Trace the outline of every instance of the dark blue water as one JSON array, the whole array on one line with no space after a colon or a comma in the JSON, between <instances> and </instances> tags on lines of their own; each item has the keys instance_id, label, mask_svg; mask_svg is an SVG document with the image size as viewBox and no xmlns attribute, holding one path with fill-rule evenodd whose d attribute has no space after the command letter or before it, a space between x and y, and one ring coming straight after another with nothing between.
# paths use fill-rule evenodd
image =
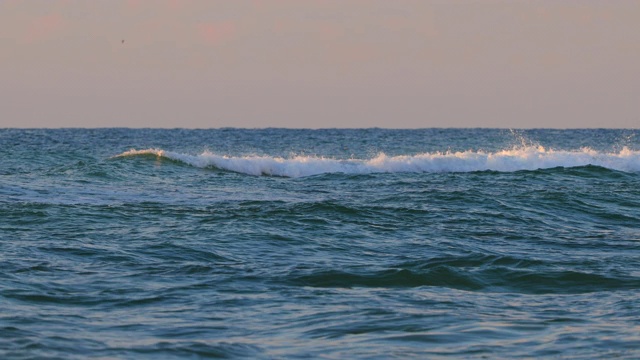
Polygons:
<instances>
[{"instance_id":1,"label":"dark blue water","mask_svg":"<svg viewBox=\"0 0 640 360\"><path fill-rule=\"evenodd\" d=\"M45 130L0 129L0 358L32 359L117 358L130 359L221 358L450 358L640 358L640 138L634 130L496 130L466 129L240 130L71 129Z\"/></svg>"}]
</instances>

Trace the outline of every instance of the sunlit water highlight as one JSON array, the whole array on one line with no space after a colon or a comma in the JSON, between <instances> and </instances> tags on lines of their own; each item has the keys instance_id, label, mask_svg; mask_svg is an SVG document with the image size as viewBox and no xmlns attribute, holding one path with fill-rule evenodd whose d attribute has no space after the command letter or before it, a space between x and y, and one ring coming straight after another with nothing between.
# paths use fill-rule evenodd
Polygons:
<instances>
[{"instance_id":1,"label":"sunlit water highlight","mask_svg":"<svg viewBox=\"0 0 640 360\"><path fill-rule=\"evenodd\" d=\"M97 129L29 130L3 129L0 138L0 358L317 358L629 358L640 358L640 141L633 130L529 130L525 131L460 129L385 130L381 129L325 130L211 130Z\"/></svg>"}]
</instances>

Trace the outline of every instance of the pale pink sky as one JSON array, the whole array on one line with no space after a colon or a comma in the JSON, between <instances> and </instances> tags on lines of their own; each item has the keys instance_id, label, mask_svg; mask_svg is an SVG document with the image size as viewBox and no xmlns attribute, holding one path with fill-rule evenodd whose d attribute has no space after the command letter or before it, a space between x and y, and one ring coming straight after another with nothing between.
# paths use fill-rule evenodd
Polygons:
<instances>
[{"instance_id":1,"label":"pale pink sky","mask_svg":"<svg viewBox=\"0 0 640 360\"><path fill-rule=\"evenodd\" d=\"M423 127L509 127L513 128L640 127L640 1L606 1L354 0L94 0L0 0L0 127L294 127L298 128L355 127L414 128Z\"/></svg>"}]
</instances>

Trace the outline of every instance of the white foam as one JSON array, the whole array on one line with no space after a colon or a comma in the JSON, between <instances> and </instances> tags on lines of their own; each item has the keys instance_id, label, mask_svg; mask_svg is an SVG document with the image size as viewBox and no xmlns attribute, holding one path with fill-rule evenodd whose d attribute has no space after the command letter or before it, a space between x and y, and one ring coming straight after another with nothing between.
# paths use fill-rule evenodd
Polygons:
<instances>
[{"instance_id":1,"label":"white foam","mask_svg":"<svg viewBox=\"0 0 640 360\"><path fill-rule=\"evenodd\" d=\"M214 167L219 169L252 175L265 175L289 177L299 177L330 173L340 173L357 174L391 172L465 172L491 170L503 172L592 165L628 172L640 172L640 151L623 148L619 153L605 153L586 148L571 151L561 150L549 150L539 146L534 146L499 151L491 153L480 151L448 152L426 153L414 155L386 156L383 152L371 159L350 159L346 160L311 156L294 156L289 158L251 155L238 157L215 154L207 151L199 155L191 155L157 149L131 150L116 156L121 157L144 155L154 155L182 162L197 167Z\"/></svg>"}]
</instances>

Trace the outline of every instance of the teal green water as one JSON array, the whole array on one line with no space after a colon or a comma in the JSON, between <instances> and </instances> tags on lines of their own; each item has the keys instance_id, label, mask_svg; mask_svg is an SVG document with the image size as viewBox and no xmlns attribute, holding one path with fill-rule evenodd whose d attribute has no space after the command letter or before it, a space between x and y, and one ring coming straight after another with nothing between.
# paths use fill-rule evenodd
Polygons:
<instances>
[{"instance_id":1,"label":"teal green water","mask_svg":"<svg viewBox=\"0 0 640 360\"><path fill-rule=\"evenodd\" d=\"M640 140L635 130L357 129L348 130L220 129L211 130L99 129L0 130L0 359L27 359L330 358L629 358L640 358Z\"/></svg>"}]
</instances>

